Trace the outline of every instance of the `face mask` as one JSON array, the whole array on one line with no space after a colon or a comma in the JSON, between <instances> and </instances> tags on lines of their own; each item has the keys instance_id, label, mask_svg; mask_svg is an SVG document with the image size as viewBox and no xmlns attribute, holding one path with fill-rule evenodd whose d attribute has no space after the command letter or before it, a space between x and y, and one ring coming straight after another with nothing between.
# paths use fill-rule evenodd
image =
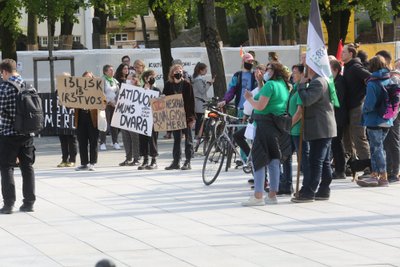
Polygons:
<instances>
[{"instance_id":1,"label":"face mask","mask_svg":"<svg viewBox=\"0 0 400 267\"><path fill-rule=\"evenodd\" d=\"M271 78L269 72L266 72L263 76L263 80L266 82Z\"/></svg>"},{"instance_id":2,"label":"face mask","mask_svg":"<svg viewBox=\"0 0 400 267\"><path fill-rule=\"evenodd\" d=\"M175 79L180 80L182 77L182 73L175 73L174 76Z\"/></svg>"},{"instance_id":3,"label":"face mask","mask_svg":"<svg viewBox=\"0 0 400 267\"><path fill-rule=\"evenodd\" d=\"M247 70L251 70L253 68L253 64L252 63L244 62L244 68Z\"/></svg>"},{"instance_id":4,"label":"face mask","mask_svg":"<svg viewBox=\"0 0 400 267\"><path fill-rule=\"evenodd\" d=\"M155 78L154 77L150 77L148 81L149 84L152 85L155 83Z\"/></svg>"}]
</instances>

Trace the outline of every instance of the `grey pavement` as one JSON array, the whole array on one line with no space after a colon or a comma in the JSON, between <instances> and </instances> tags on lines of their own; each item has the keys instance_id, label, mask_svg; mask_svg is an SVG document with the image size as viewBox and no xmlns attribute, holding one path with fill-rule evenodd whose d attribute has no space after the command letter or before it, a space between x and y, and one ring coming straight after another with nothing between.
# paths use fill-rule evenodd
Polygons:
<instances>
[{"instance_id":1,"label":"grey pavement","mask_svg":"<svg viewBox=\"0 0 400 267\"><path fill-rule=\"evenodd\" d=\"M201 180L202 157L196 156L192 163L192 171L165 171L164 167L171 162L172 140L160 140L159 170L138 172L137 167L119 167L118 163L124 160L124 151L110 150L99 153L99 161L94 172L77 172L72 168L55 168L61 159L58 137L45 137L36 139L37 161L35 165L37 186L37 200L34 213L22 213L17 210L21 202L21 181L20 172L16 170L17 201L14 214L0 216L0 266L8 267L13 266L94 266L99 259L109 258L119 266L237 266L241 267L254 266L400 266L400 184L391 185L387 188L360 188L348 179L333 182L331 200L311 203L292 204L289 197L279 197L279 205L258 207L241 207L240 202L246 200L252 192L246 180L250 177L239 170L231 169L227 172L223 172L213 185L205 186Z\"/></svg>"}]
</instances>

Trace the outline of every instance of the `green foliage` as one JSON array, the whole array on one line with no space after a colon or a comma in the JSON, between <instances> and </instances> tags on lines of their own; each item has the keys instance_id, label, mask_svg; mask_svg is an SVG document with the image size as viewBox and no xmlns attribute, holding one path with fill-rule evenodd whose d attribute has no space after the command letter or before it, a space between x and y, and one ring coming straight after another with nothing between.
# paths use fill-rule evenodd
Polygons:
<instances>
[{"instance_id":1,"label":"green foliage","mask_svg":"<svg viewBox=\"0 0 400 267\"><path fill-rule=\"evenodd\" d=\"M389 6L391 5L391 0L378 0L380 1L374 0L362 0L364 1L360 1L360 5L365 8L368 12L370 16L373 20L383 22L381 21L388 23L392 21L392 17L395 13L389 10Z\"/></svg>"},{"instance_id":2,"label":"green foliage","mask_svg":"<svg viewBox=\"0 0 400 267\"><path fill-rule=\"evenodd\" d=\"M13 32L14 36L12 37L16 38L20 35L21 31L19 27L19 19L21 18L21 14L20 10L22 6L20 1L16 0L9 0L5 1L0 1L1 3L0 4L4 7L0 12L0 22L2 25L2 27L10 29Z\"/></svg>"}]
</instances>

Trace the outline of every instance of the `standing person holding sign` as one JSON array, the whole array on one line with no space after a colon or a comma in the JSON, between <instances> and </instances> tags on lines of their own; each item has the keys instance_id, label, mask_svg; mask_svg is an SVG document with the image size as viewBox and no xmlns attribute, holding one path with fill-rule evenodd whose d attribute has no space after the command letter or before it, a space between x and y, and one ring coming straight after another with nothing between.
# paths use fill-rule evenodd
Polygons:
<instances>
[{"instance_id":1,"label":"standing person holding sign","mask_svg":"<svg viewBox=\"0 0 400 267\"><path fill-rule=\"evenodd\" d=\"M74 118L75 127L77 130L77 136L79 144L79 152L81 161L81 165L75 168L76 171L86 170L95 171L94 167L97 162L98 154L98 149L97 144L99 133L97 122L98 122L98 109L75 109L75 120ZM94 78L93 72L85 71L81 77ZM90 152L88 156L88 154L88 143Z\"/></svg>"},{"instance_id":2,"label":"standing person holding sign","mask_svg":"<svg viewBox=\"0 0 400 267\"><path fill-rule=\"evenodd\" d=\"M144 157L142 165L138 167L138 170L144 170L142 169L151 170L157 168L156 158L158 155L157 141L158 137L158 132L155 132L153 126L151 138L150 136L140 134L139 137L140 151L140 155ZM144 83L143 88L147 90L153 90L159 92L161 95L161 91L158 88L154 86L156 74L154 70L146 70L142 75L142 79ZM149 166L149 156L153 157Z\"/></svg>"},{"instance_id":3,"label":"standing person holding sign","mask_svg":"<svg viewBox=\"0 0 400 267\"><path fill-rule=\"evenodd\" d=\"M190 162L194 152L193 147L193 141L191 128L192 128L195 122L194 99L194 95L192 85L188 82L184 80L183 75L183 69L181 65L176 64L171 67L169 73L168 80L165 84L163 92L166 95L182 94L186 116L187 128L180 130L172 131L174 137L173 154L173 161L170 166L169 166L164 169L169 170L178 169L185 170L190 170L191 166ZM180 163L182 151L181 150L181 137L183 131L185 138L185 155L186 159L184 165L180 169Z\"/></svg>"},{"instance_id":4,"label":"standing person holding sign","mask_svg":"<svg viewBox=\"0 0 400 267\"><path fill-rule=\"evenodd\" d=\"M117 80L113 78L114 72L114 68L110 65L104 65L103 68L104 90L106 97L107 104L106 107L106 114L107 124L111 126L111 121L115 108L116 101L119 88L119 84ZM121 149L118 140L118 134L119 130L117 128L110 126L110 130L114 149L119 150ZM107 150L106 145L106 132L101 131L100 134L100 150Z\"/></svg>"},{"instance_id":5,"label":"standing person holding sign","mask_svg":"<svg viewBox=\"0 0 400 267\"><path fill-rule=\"evenodd\" d=\"M60 129L59 137L62 153L62 162L57 165L57 167L61 168L62 167L73 167L75 166L77 151L77 140L75 135L75 131L74 130L74 134L64 134ZM61 75L70 77L72 75L69 73L65 72Z\"/></svg>"}]
</instances>

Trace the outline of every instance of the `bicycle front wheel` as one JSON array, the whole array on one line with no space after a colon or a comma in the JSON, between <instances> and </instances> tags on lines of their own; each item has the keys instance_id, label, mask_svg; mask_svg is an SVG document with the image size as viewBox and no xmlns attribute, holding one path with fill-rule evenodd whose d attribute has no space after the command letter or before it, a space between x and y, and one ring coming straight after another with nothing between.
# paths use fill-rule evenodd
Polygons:
<instances>
[{"instance_id":1,"label":"bicycle front wheel","mask_svg":"<svg viewBox=\"0 0 400 267\"><path fill-rule=\"evenodd\" d=\"M205 185L211 185L217 178L222 168L224 162L226 149L226 140L223 138L218 138L213 141L209 146L204 161L203 165L202 174L203 181Z\"/></svg>"}]
</instances>

